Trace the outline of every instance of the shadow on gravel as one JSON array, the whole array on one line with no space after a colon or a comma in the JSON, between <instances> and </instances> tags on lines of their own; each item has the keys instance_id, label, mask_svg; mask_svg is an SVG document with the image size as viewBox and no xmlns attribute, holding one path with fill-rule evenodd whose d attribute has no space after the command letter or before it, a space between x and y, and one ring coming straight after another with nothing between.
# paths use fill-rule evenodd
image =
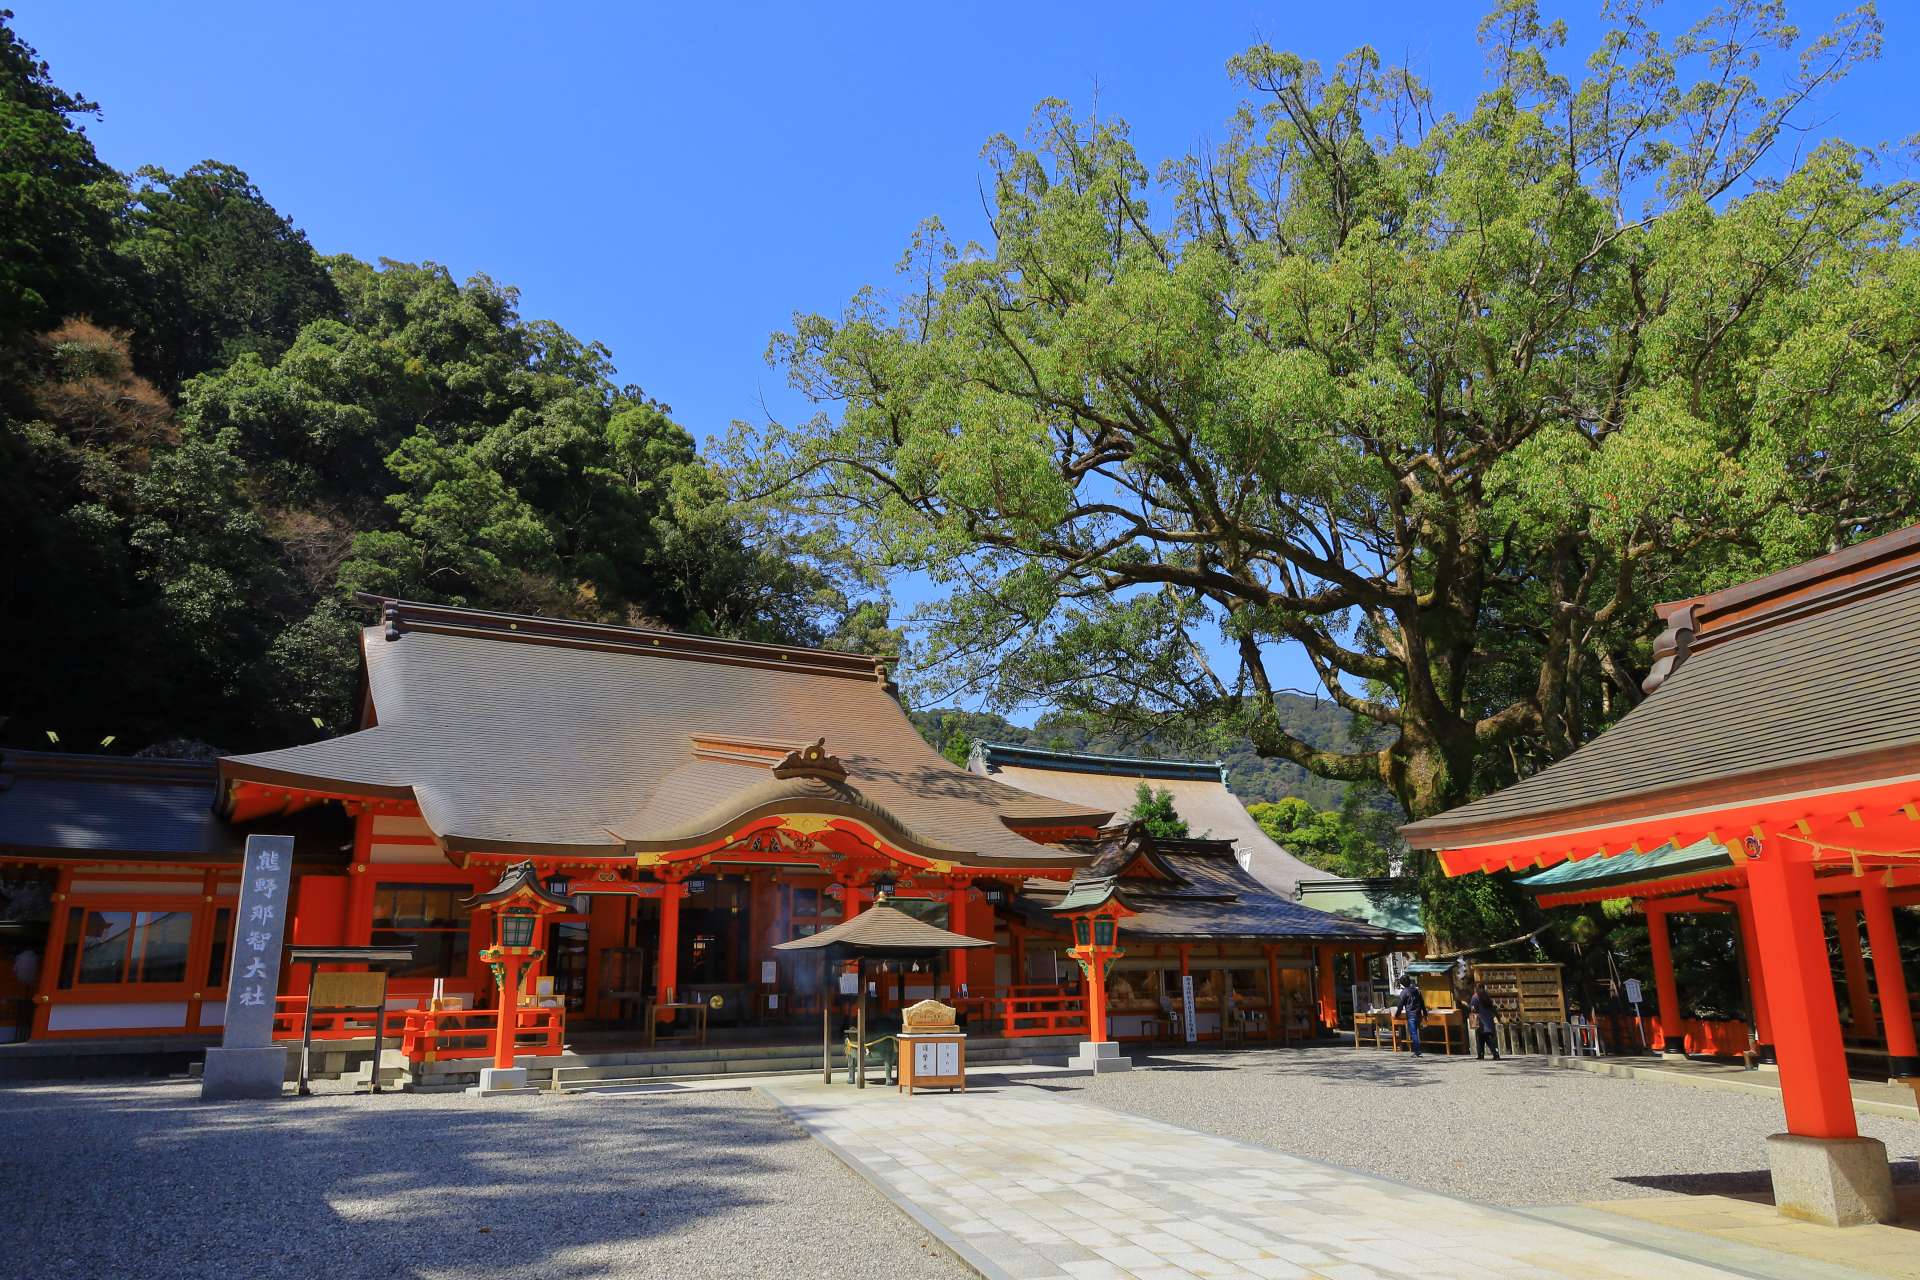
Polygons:
<instances>
[{"instance_id":1,"label":"shadow on gravel","mask_svg":"<svg viewBox=\"0 0 1920 1280\"><path fill-rule=\"evenodd\" d=\"M1717 1195L1772 1203L1771 1174L1766 1170L1733 1172L1715 1172L1617 1176L1614 1181L1641 1188L1681 1195ZM1896 1185L1920 1185L1920 1161L1908 1159L1891 1161L1892 1178ZM1900 1224L1920 1231L1920 1222L1904 1222Z\"/></svg>"},{"instance_id":2,"label":"shadow on gravel","mask_svg":"<svg viewBox=\"0 0 1920 1280\"><path fill-rule=\"evenodd\" d=\"M34 1276L324 1275L345 1278L508 1274L559 1278L605 1273L605 1262L568 1254L585 1246L615 1246L639 1260L648 1241L703 1219L765 1204L754 1179L773 1168L759 1153L808 1139L773 1109L690 1100L508 1100L487 1110L324 1098L267 1104L201 1104L174 1088L135 1083L54 1091L8 1090L0 1105L8 1152L0 1162L0 1200L8 1205L0 1273L31 1258Z\"/></svg>"}]
</instances>

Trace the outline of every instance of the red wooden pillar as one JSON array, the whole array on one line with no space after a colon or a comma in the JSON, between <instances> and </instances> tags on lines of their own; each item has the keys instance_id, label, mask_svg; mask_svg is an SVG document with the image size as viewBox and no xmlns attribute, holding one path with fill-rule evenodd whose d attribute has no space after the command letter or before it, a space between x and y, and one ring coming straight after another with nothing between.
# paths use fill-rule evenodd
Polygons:
<instances>
[{"instance_id":1,"label":"red wooden pillar","mask_svg":"<svg viewBox=\"0 0 1920 1280\"><path fill-rule=\"evenodd\" d=\"M1920 1077L1920 1048L1916 1048L1916 1035L1909 993L1898 947L1888 889L1877 875L1863 880L1861 895L1871 948L1882 1022L1889 1056L1889 1074L1891 1078Z\"/></svg>"},{"instance_id":2,"label":"red wooden pillar","mask_svg":"<svg viewBox=\"0 0 1920 1280\"><path fill-rule=\"evenodd\" d=\"M1281 987L1277 946L1270 944L1264 948L1267 965L1268 989L1268 1041L1284 1041L1287 1032L1285 1003Z\"/></svg>"},{"instance_id":3,"label":"red wooden pillar","mask_svg":"<svg viewBox=\"0 0 1920 1280\"><path fill-rule=\"evenodd\" d=\"M51 904L51 918L36 985L35 1004L32 1021L32 1036L39 1037L47 1033L52 1002L58 990L59 973L63 962L67 936L73 873L72 868L61 868L57 873Z\"/></svg>"},{"instance_id":4,"label":"red wooden pillar","mask_svg":"<svg viewBox=\"0 0 1920 1280\"><path fill-rule=\"evenodd\" d=\"M1330 1032L1338 1026L1338 1009L1335 964L1336 950L1330 943L1316 947L1316 958L1318 1015L1322 1028Z\"/></svg>"},{"instance_id":5,"label":"red wooden pillar","mask_svg":"<svg viewBox=\"0 0 1920 1280\"><path fill-rule=\"evenodd\" d=\"M1647 902L1646 909L1662 1041L1661 1050L1666 1055L1685 1055L1685 1035L1671 951L1668 914L1653 902Z\"/></svg>"},{"instance_id":6,"label":"red wooden pillar","mask_svg":"<svg viewBox=\"0 0 1920 1280\"><path fill-rule=\"evenodd\" d=\"M203 874L200 906L194 913L188 947L187 980L194 988L189 998L186 1028L198 1028L212 948L214 920L217 912L213 904L218 886L219 872L208 868ZM281 988L298 990L288 973L281 974ZM293 911L290 901L283 909L291 922ZM298 882L289 877L290 897Z\"/></svg>"},{"instance_id":7,"label":"red wooden pillar","mask_svg":"<svg viewBox=\"0 0 1920 1280\"><path fill-rule=\"evenodd\" d=\"M1788 1133L1814 1138L1853 1138L1857 1131L1820 906L1811 861L1790 859L1787 841L1768 846L1764 856L1747 862L1755 931L1766 958L1780 1077Z\"/></svg>"},{"instance_id":8,"label":"red wooden pillar","mask_svg":"<svg viewBox=\"0 0 1920 1280\"><path fill-rule=\"evenodd\" d=\"M949 916L949 930L955 933L967 934L967 909L968 889L966 880L954 881L948 892ZM968 963L968 948L955 948L950 953L951 992L949 998L956 998L962 994L962 987L968 985L969 972Z\"/></svg>"},{"instance_id":9,"label":"red wooden pillar","mask_svg":"<svg viewBox=\"0 0 1920 1280\"><path fill-rule=\"evenodd\" d=\"M1109 1041L1108 1025L1106 970L1108 962L1106 954L1096 953L1088 966L1088 1004L1090 1031L1089 1039L1097 1043Z\"/></svg>"},{"instance_id":10,"label":"red wooden pillar","mask_svg":"<svg viewBox=\"0 0 1920 1280\"><path fill-rule=\"evenodd\" d=\"M660 902L658 939L658 960L656 966L656 1003L663 1004L673 1002L677 985L680 909L685 892L684 884L678 880L669 880L663 886Z\"/></svg>"},{"instance_id":11,"label":"red wooden pillar","mask_svg":"<svg viewBox=\"0 0 1920 1280\"><path fill-rule=\"evenodd\" d=\"M1766 965L1754 924L1751 895L1743 890L1734 895L1738 903L1736 915L1741 934L1742 954L1746 965L1755 1022L1755 1034L1760 1062L1772 1062L1775 1056L1773 1027L1766 978Z\"/></svg>"},{"instance_id":12,"label":"red wooden pillar","mask_svg":"<svg viewBox=\"0 0 1920 1280\"><path fill-rule=\"evenodd\" d=\"M374 818L371 812L363 809L355 818L353 859L350 868L349 900L346 924L346 945L369 945L371 940L375 884L370 865Z\"/></svg>"},{"instance_id":13,"label":"red wooden pillar","mask_svg":"<svg viewBox=\"0 0 1920 1280\"><path fill-rule=\"evenodd\" d=\"M1847 987L1849 1012L1846 1024L1849 1033L1858 1038L1873 1038L1878 1033L1860 940L1860 913L1849 904L1836 902L1833 910L1835 929Z\"/></svg>"}]
</instances>

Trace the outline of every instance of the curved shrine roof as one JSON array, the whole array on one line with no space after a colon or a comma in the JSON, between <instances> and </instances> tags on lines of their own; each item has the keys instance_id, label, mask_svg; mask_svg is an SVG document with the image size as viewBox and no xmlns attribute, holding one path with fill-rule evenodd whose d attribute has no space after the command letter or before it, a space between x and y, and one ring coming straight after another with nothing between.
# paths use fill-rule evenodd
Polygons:
<instances>
[{"instance_id":1,"label":"curved shrine roof","mask_svg":"<svg viewBox=\"0 0 1920 1280\"><path fill-rule=\"evenodd\" d=\"M1123 935L1162 940L1338 941L1391 944L1402 935L1359 920L1314 909L1277 893L1242 868L1229 840L1153 838L1129 826L1104 830L1092 862L1068 884L1030 880L1022 890L1021 901L1039 914L1086 909L1114 895L1134 913L1120 923Z\"/></svg>"},{"instance_id":2,"label":"curved shrine roof","mask_svg":"<svg viewBox=\"0 0 1920 1280\"><path fill-rule=\"evenodd\" d=\"M1132 809L1140 783L1168 792L1176 811L1194 835L1232 841L1254 879L1281 896L1294 897L1299 882L1332 878L1273 841L1225 784L1224 766L1216 761L1168 761L1056 751L994 743L978 743L970 765L975 772L1032 793L1123 815Z\"/></svg>"},{"instance_id":3,"label":"curved shrine roof","mask_svg":"<svg viewBox=\"0 0 1920 1280\"><path fill-rule=\"evenodd\" d=\"M1658 640L1649 696L1614 725L1560 761L1490 796L1401 828L1411 845L1444 850L1573 832L1711 807L1746 803L1775 794L1912 774L1920 764L1920 525L1724 591L1659 606L1668 631Z\"/></svg>"},{"instance_id":4,"label":"curved shrine roof","mask_svg":"<svg viewBox=\"0 0 1920 1280\"><path fill-rule=\"evenodd\" d=\"M222 779L348 794L409 798L450 850L618 855L633 846L682 839L776 798L769 770L787 754L824 736L846 770L849 806L891 818L895 828L972 865L1073 866L1084 856L1031 841L1013 826L1090 828L1106 820L1105 810L1033 795L958 769L926 744L891 695L881 661L855 655L385 601L387 620L361 634L369 698L377 723L354 733L305 745L223 759ZM801 806L808 794L779 796Z\"/></svg>"}]
</instances>

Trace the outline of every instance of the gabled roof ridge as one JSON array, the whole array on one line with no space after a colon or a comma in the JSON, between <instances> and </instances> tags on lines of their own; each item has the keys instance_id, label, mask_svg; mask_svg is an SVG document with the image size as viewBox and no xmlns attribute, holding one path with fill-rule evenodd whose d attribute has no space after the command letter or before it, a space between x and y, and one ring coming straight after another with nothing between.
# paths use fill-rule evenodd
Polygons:
<instances>
[{"instance_id":1,"label":"gabled roof ridge","mask_svg":"<svg viewBox=\"0 0 1920 1280\"><path fill-rule=\"evenodd\" d=\"M1655 605L1655 613L1665 627L1655 641L1654 662L1642 689L1651 695L1692 653L1892 590L1920 578L1920 524L1915 524L1799 564L1718 590Z\"/></svg>"},{"instance_id":2,"label":"gabled roof ridge","mask_svg":"<svg viewBox=\"0 0 1920 1280\"><path fill-rule=\"evenodd\" d=\"M386 641L398 641L409 631L468 636L503 641L650 654L654 656L734 664L870 680L884 685L889 681L885 658L836 650L737 640L672 631L425 603L369 593L356 593L357 602L380 609Z\"/></svg>"},{"instance_id":3,"label":"gabled roof ridge","mask_svg":"<svg viewBox=\"0 0 1920 1280\"><path fill-rule=\"evenodd\" d=\"M980 741L974 744L973 750L986 766L1016 765L1065 772L1080 772L1226 783L1226 765L1220 760L1170 760L1066 751L1004 743Z\"/></svg>"}]
</instances>

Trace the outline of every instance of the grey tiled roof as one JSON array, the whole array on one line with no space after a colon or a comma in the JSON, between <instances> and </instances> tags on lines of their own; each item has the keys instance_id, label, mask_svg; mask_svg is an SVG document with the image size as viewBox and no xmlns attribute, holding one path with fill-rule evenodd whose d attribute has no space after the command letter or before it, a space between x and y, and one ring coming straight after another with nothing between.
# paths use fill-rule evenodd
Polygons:
<instances>
[{"instance_id":1,"label":"grey tiled roof","mask_svg":"<svg viewBox=\"0 0 1920 1280\"><path fill-rule=\"evenodd\" d=\"M1072 863L1074 859L1016 833L1008 823L1095 825L1108 815L1086 806L1037 796L967 772L946 761L921 738L889 691L877 660L628 629L422 607L417 623L402 605L398 639L367 627L362 644L376 725L335 739L223 760L226 778L414 798L430 828L452 848L618 854L626 841L654 841L680 832L767 781L769 761L746 754L702 750L697 740L734 740L788 749L824 736L860 795L927 841L983 864Z\"/></svg>"},{"instance_id":2,"label":"grey tiled roof","mask_svg":"<svg viewBox=\"0 0 1920 1280\"><path fill-rule=\"evenodd\" d=\"M293 835L301 863L346 862L351 834L348 821L336 806L320 806L243 825L224 822L212 810L216 781L214 762L143 759L19 751L0 752L0 853L48 858L201 863L238 862L249 831Z\"/></svg>"},{"instance_id":3,"label":"grey tiled roof","mask_svg":"<svg viewBox=\"0 0 1920 1280\"><path fill-rule=\"evenodd\" d=\"M1652 796L1681 795L1706 785L1736 783L1745 775L1780 777L1847 757L1920 746L1920 580L1909 580L1883 591L1756 630L1690 655L1651 695L1613 726L1565 758L1511 787L1403 829L1409 842L1425 848L1478 842L1488 824L1536 819Z\"/></svg>"},{"instance_id":4,"label":"grey tiled roof","mask_svg":"<svg viewBox=\"0 0 1920 1280\"><path fill-rule=\"evenodd\" d=\"M1171 941L1214 939L1269 941L1359 941L1390 942L1399 935L1353 919L1316 910L1272 891L1240 866L1229 841L1128 839L1114 830L1106 833L1095 861L1076 878L1085 883L1113 876L1115 891L1124 904L1138 913L1121 921L1122 935ZM1052 910L1073 887L1037 880L1026 883L1020 901L1034 915L1053 921ZM1167 878L1122 874L1142 856Z\"/></svg>"}]
</instances>

